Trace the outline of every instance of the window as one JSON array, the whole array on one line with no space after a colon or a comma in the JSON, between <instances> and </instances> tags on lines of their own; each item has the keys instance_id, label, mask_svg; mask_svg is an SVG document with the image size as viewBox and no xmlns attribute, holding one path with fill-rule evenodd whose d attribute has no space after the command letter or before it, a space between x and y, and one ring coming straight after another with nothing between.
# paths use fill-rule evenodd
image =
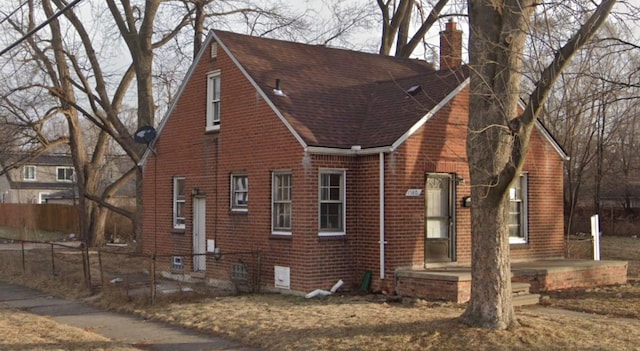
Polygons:
<instances>
[{"instance_id":1,"label":"window","mask_svg":"<svg viewBox=\"0 0 640 351\"><path fill-rule=\"evenodd\" d=\"M273 186L272 193L272 232L279 234L291 234L291 174L287 172L274 172L272 182Z\"/></svg>"},{"instance_id":2,"label":"window","mask_svg":"<svg viewBox=\"0 0 640 351\"><path fill-rule=\"evenodd\" d=\"M231 211L248 211L248 179L247 175L231 175Z\"/></svg>"},{"instance_id":3,"label":"window","mask_svg":"<svg viewBox=\"0 0 640 351\"><path fill-rule=\"evenodd\" d=\"M173 227L176 229L185 229L185 177L173 177Z\"/></svg>"},{"instance_id":4,"label":"window","mask_svg":"<svg viewBox=\"0 0 640 351\"><path fill-rule=\"evenodd\" d=\"M36 180L36 166L32 165L28 165L23 167L23 179L26 180Z\"/></svg>"},{"instance_id":5,"label":"window","mask_svg":"<svg viewBox=\"0 0 640 351\"><path fill-rule=\"evenodd\" d=\"M73 167L57 167L56 170L57 177L57 181L73 181L74 169Z\"/></svg>"},{"instance_id":6,"label":"window","mask_svg":"<svg viewBox=\"0 0 640 351\"><path fill-rule=\"evenodd\" d=\"M510 239L510 243L527 243L527 235L527 174L522 174L515 182L513 186L509 190L509 215L508 222Z\"/></svg>"},{"instance_id":7,"label":"window","mask_svg":"<svg viewBox=\"0 0 640 351\"><path fill-rule=\"evenodd\" d=\"M207 131L214 130L218 130L220 126L220 94L221 88L220 71L215 72L211 73L207 76L207 104L206 129Z\"/></svg>"},{"instance_id":8,"label":"window","mask_svg":"<svg viewBox=\"0 0 640 351\"><path fill-rule=\"evenodd\" d=\"M345 229L344 225L345 219L345 173L341 170L328 170L320 172L319 189L319 227L320 235L328 235L345 234Z\"/></svg>"}]
</instances>

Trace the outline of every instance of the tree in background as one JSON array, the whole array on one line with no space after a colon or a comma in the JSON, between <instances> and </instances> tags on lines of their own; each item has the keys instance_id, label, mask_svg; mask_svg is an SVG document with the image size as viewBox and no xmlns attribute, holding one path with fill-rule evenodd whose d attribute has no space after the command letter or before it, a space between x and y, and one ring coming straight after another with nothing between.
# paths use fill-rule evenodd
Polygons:
<instances>
[{"instance_id":1,"label":"tree in background","mask_svg":"<svg viewBox=\"0 0 640 351\"><path fill-rule=\"evenodd\" d=\"M396 47L394 56L399 57L409 57L423 41L426 34L440 18L441 13L448 4L449 0L439 0L432 4L426 1L401 0L397 1L389 0L377 0L377 4L379 8L382 18L381 42L379 50L379 53L383 55L390 55L392 47ZM409 34L411 30L416 24L418 27L413 34Z\"/></svg>"},{"instance_id":2,"label":"tree in background","mask_svg":"<svg viewBox=\"0 0 640 351\"><path fill-rule=\"evenodd\" d=\"M588 218L576 217L577 208L592 214L601 213L602 197L621 196L628 193L626 204L621 204L625 209L629 205L634 175L640 166L638 158L628 151L638 145L632 136L637 118L638 88L632 82L637 79L638 58L628 43L634 39L628 37L631 30L623 25L607 23L591 42L575 56L571 64L560 76L557 83L550 93L540 117L571 158L566 162L564 198L567 236L589 228ZM550 29L558 33L566 29L557 20ZM545 43L537 42L530 45L542 49Z\"/></svg>"},{"instance_id":3,"label":"tree in background","mask_svg":"<svg viewBox=\"0 0 640 351\"><path fill-rule=\"evenodd\" d=\"M73 157L80 199L81 235L88 244L95 245L104 242L105 208L126 216L134 221L137 235L141 233L140 211L134 212L112 205L109 199L119 187L137 174L137 206L142 207L140 168L134 167L104 189L99 186L108 146L114 144L137 165L144 147L135 144L131 136L136 127L156 124L158 108L164 110L172 98L191 59L200 47L203 33L207 26L232 27L241 24L257 35L301 32L309 18L275 1L263 7L251 1L237 0L218 1L208 0L143 1L107 0L106 3L83 3L83 7L69 9L59 18L50 22L48 27L28 38L25 50L14 50L3 60L5 69L1 72L11 84L3 88L0 115L8 116L24 134L22 141L29 143L34 154L47 152L55 145L67 143ZM65 7L68 3L61 0L43 0L41 4L28 0L26 8L16 1L17 14L8 17L3 30L7 39L23 36L37 25ZM137 101L137 118L134 126L128 125L121 116L126 101ZM334 30L325 25L328 42L356 27L339 23ZM29 110L26 96L42 97L37 107ZM52 133L51 122L66 126L61 133ZM341 20L349 7L336 5L333 9L342 11ZM96 133L85 133L92 128ZM23 80L15 77L32 77Z\"/></svg>"}]
</instances>

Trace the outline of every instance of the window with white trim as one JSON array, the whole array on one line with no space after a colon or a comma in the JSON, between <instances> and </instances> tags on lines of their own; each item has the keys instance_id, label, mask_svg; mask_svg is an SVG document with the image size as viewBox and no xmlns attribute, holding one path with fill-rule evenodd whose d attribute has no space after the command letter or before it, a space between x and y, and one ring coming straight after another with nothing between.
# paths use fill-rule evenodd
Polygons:
<instances>
[{"instance_id":1,"label":"window with white trim","mask_svg":"<svg viewBox=\"0 0 640 351\"><path fill-rule=\"evenodd\" d=\"M185 222L186 224L185 215L185 177L173 177L173 225L174 229L185 229Z\"/></svg>"},{"instance_id":2,"label":"window with white trim","mask_svg":"<svg viewBox=\"0 0 640 351\"><path fill-rule=\"evenodd\" d=\"M206 131L214 130L218 130L220 127L220 106L221 102L220 100L221 84L220 71L215 71L207 75L207 99L206 122Z\"/></svg>"},{"instance_id":3,"label":"window with white trim","mask_svg":"<svg viewBox=\"0 0 640 351\"><path fill-rule=\"evenodd\" d=\"M32 165L27 165L23 167L23 179L26 180L36 180L36 166Z\"/></svg>"},{"instance_id":4,"label":"window with white trim","mask_svg":"<svg viewBox=\"0 0 640 351\"><path fill-rule=\"evenodd\" d=\"M246 212L248 209L248 176L245 174L231 174L231 210L233 211Z\"/></svg>"},{"instance_id":5,"label":"window with white trim","mask_svg":"<svg viewBox=\"0 0 640 351\"><path fill-rule=\"evenodd\" d=\"M291 182L292 176L290 172L273 172L272 179L272 232L276 234L291 234Z\"/></svg>"},{"instance_id":6,"label":"window with white trim","mask_svg":"<svg viewBox=\"0 0 640 351\"><path fill-rule=\"evenodd\" d=\"M59 181L64 181L69 182L73 181L74 172L74 168L72 167L56 167L56 180Z\"/></svg>"},{"instance_id":7,"label":"window with white trim","mask_svg":"<svg viewBox=\"0 0 640 351\"><path fill-rule=\"evenodd\" d=\"M514 183L512 187L509 190L509 213L508 222L510 243L514 244L521 243L526 243L528 240L528 230L527 226L528 222L527 218L528 206L527 185L528 179L527 174L522 174Z\"/></svg>"},{"instance_id":8,"label":"window with white trim","mask_svg":"<svg viewBox=\"0 0 640 351\"><path fill-rule=\"evenodd\" d=\"M345 235L345 170L322 170L319 175L319 235Z\"/></svg>"}]
</instances>

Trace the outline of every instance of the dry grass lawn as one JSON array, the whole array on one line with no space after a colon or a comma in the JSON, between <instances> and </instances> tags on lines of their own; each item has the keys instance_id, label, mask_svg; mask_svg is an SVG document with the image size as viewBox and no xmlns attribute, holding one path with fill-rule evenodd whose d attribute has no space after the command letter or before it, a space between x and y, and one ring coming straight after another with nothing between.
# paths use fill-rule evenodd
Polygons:
<instances>
[{"instance_id":1,"label":"dry grass lawn","mask_svg":"<svg viewBox=\"0 0 640 351\"><path fill-rule=\"evenodd\" d=\"M154 306L148 305L145 299L132 299L125 295L105 293L93 302L105 307L137 314L153 320L160 320L219 335L248 345L270 350L537 350L640 350L640 284L634 283L623 286L561 292L552 294L545 298L545 304L562 310L546 307L523 308L516 310L520 326L507 331L498 331L470 328L460 323L457 318L464 311L464 305L431 302L409 299L398 302L388 302L381 296L334 295L328 298L307 300L300 297L277 295L212 296L205 294L181 294L161 297ZM634 267L640 267L640 239L605 237L603 241L603 258L629 259ZM630 276L639 272L633 268ZM589 311L584 313L566 310Z\"/></svg>"},{"instance_id":2,"label":"dry grass lawn","mask_svg":"<svg viewBox=\"0 0 640 351\"><path fill-rule=\"evenodd\" d=\"M132 351L138 349L113 341L91 332L57 323L47 318L15 310L0 308L0 350L13 351L27 350L34 351L73 350L83 351L87 350Z\"/></svg>"},{"instance_id":3,"label":"dry grass lawn","mask_svg":"<svg viewBox=\"0 0 640 351\"><path fill-rule=\"evenodd\" d=\"M209 298L193 302L160 304L151 308L135 309L136 313L151 319L165 321L228 337L246 344L270 350L503 350L638 350L640 346L639 332L640 321L622 321L599 318L594 319L581 316L548 314L538 309L527 308L518 310L518 318L521 326L511 330L497 331L470 328L460 323L457 318L462 313L464 306L410 300L404 303L386 303L372 297L334 296L325 299L307 300L297 297L274 295L248 295L238 297Z\"/></svg>"}]
</instances>

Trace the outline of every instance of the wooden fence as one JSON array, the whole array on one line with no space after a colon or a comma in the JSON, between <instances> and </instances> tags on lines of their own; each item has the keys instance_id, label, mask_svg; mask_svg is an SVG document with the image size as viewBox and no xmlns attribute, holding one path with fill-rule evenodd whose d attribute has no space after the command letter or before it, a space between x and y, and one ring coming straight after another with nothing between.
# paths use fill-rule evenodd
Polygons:
<instances>
[{"instance_id":1,"label":"wooden fence","mask_svg":"<svg viewBox=\"0 0 640 351\"><path fill-rule=\"evenodd\" d=\"M35 229L51 231L59 231L63 232L74 233L79 231L78 211L77 206L56 204L0 204L0 225L14 228Z\"/></svg>"},{"instance_id":2,"label":"wooden fence","mask_svg":"<svg viewBox=\"0 0 640 351\"><path fill-rule=\"evenodd\" d=\"M41 230L69 233L79 233L79 222L77 205L52 204L0 204L0 226L5 226L13 228ZM112 237L127 238L133 234L133 228L131 222L124 216L109 211L105 229L105 233L108 238Z\"/></svg>"}]
</instances>

